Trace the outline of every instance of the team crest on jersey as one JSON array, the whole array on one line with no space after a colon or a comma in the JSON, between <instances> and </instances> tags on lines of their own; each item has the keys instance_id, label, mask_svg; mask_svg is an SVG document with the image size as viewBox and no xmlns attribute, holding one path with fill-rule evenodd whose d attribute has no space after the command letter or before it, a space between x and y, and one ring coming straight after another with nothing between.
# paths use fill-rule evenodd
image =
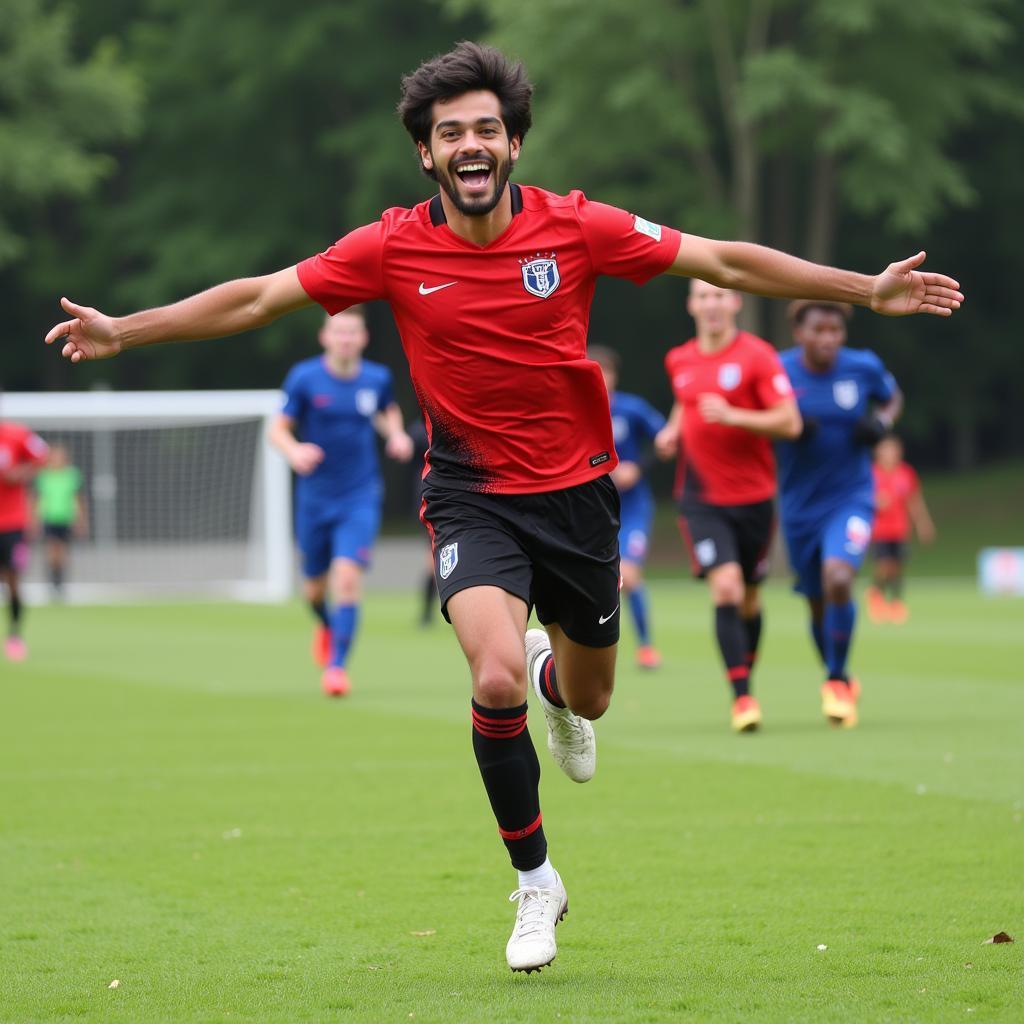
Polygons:
<instances>
[{"instance_id":1,"label":"team crest on jersey","mask_svg":"<svg viewBox=\"0 0 1024 1024\"><path fill-rule=\"evenodd\" d=\"M355 395L355 402L356 408L360 415L370 417L377 411L378 405L378 397L376 392L371 389L359 389Z\"/></svg>"},{"instance_id":2,"label":"team crest on jersey","mask_svg":"<svg viewBox=\"0 0 1024 1024\"><path fill-rule=\"evenodd\" d=\"M555 252L545 254L539 253L532 258L520 260L523 283L527 292L541 298L547 298L556 291L560 283L560 275Z\"/></svg>"},{"instance_id":3,"label":"team crest on jersey","mask_svg":"<svg viewBox=\"0 0 1024 1024\"><path fill-rule=\"evenodd\" d=\"M438 560L438 570L439 574L442 579L447 579L455 569L458 563L458 543L456 542L445 546L440 550Z\"/></svg>"},{"instance_id":4,"label":"team crest on jersey","mask_svg":"<svg viewBox=\"0 0 1024 1024\"><path fill-rule=\"evenodd\" d=\"M695 546L694 551L697 561L702 567L706 567L712 564L716 557L717 551L715 541L710 538L698 542Z\"/></svg>"},{"instance_id":5,"label":"team crest on jersey","mask_svg":"<svg viewBox=\"0 0 1024 1024\"><path fill-rule=\"evenodd\" d=\"M726 363L719 367L718 376L718 384L724 390L729 391L735 389L739 384L742 378L742 369L739 363Z\"/></svg>"},{"instance_id":6,"label":"team crest on jersey","mask_svg":"<svg viewBox=\"0 0 1024 1024\"><path fill-rule=\"evenodd\" d=\"M856 380L840 380L833 383L833 395L836 403L841 409L848 410L855 408L859 399L859 390Z\"/></svg>"},{"instance_id":7,"label":"team crest on jersey","mask_svg":"<svg viewBox=\"0 0 1024 1024\"><path fill-rule=\"evenodd\" d=\"M845 547L848 554L855 555L863 554L870 540L872 530L869 522L862 517L854 515L848 518L846 525L846 542Z\"/></svg>"}]
</instances>

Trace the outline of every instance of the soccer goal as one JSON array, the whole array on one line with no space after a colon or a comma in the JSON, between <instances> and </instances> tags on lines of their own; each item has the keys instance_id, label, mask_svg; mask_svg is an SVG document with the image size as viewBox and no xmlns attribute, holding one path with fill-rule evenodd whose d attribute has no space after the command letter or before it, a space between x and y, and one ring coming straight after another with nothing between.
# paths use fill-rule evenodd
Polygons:
<instances>
[{"instance_id":1,"label":"soccer goal","mask_svg":"<svg viewBox=\"0 0 1024 1024\"><path fill-rule=\"evenodd\" d=\"M88 512L88 535L73 541L66 593L72 601L119 601L144 596L218 596L252 601L284 599L290 593L293 574L289 469L284 459L266 443L268 422L282 406L279 391L88 392L8 393L0 397L2 418L26 424L51 444L63 444L84 478L82 493ZM25 589L30 601L46 596L42 546L35 544Z\"/></svg>"}]
</instances>

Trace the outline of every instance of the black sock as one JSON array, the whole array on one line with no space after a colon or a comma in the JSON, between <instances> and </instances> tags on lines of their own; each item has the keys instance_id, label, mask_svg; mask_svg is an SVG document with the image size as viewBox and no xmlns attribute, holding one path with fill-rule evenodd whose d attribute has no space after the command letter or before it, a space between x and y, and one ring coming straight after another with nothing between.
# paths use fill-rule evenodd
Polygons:
<instances>
[{"instance_id":1,"label":"black sock","mask_svg":"<svg viewBox=\"0 0 1024 1024\"><path fill-rule=\"evenodd\" d=\"M763 612L759 611L755 616L742 620L746 634L746 662L749 670L752 671L757 658L763 623Z\"/></svg>"},{"instance_id":2,"label":"black sock","mask_svg":"<svg viewBox=\"0 0 1024 1024\"><path fill-rule=\"evenodd\" d=\"M552 655L548 655L540 671L540 688L543 695L553 706L565 709L566 705L558 689L554 660Z\"/></svg>"},{"instance_id":3,"label":"black sock","mask_svg":"<svg viewBox=\"0 0 1024 1024\"><path fill-rule=\"evenodd\" d=\"M324 628L329 628L329 619L326 602L322 601L314 602L310 600L309 605L314 614Z\"/></svg>"},{"instance_id":4,"label":"black sock","mask_svg":"<svg viewBox=\"0 0 1024 1024\"><path fill-rule=\"evenodd\" d=\"M715 606L715 630L722 657L725 664L727 678L737 698L748 694L750 670L746 661L747 633L736 605Z\"/></svg>"},{"instance_id":5,"label":"black sock","mask_svg":"<svg viewBox=\"0 0 1024 1024\"><path fill-rule=\"evenodd\" d=\"M430 571L424 575L422 597L423 597L422 614L422 621L426 622L430 620L434 604L437 597L436 583L433 572Z\"/></svg>"},{"instance_id":6,"label":"black sock","mask_svg":"<svg viewBox=\"0 0 1024 1024\"><path fill-rule=\"evenodd\" d=\"M9 616L10 628L9 632L11 636L17 636L19 632L23 606L19 594L12 590L9 594Z\"/></svg>"},{"instance_id":7,"label":"black sock","mask_svg":"<svg viewBox=\"0 0 1024 1024\"><path fill-rule=\"evenodd\" d=\"M472 700L473 746L481 776L502 838L508 850L513 866L520 870L532 870L544 863L547 853L539 802L540 765L527 726L527 703L515 708L497 709L483 707Z\"/></svg>"},{"instance_id":8,"label":"black sock","mask_svg":"<svg viewBox=\"0 0 1024 1024\"><path fill-rule=\"evenodd\" d=\"M897 601L902 599L903 591L903 578L901 573L890 577L889 584L890 596L891 600Z\"/></svg>"}]
</instances>

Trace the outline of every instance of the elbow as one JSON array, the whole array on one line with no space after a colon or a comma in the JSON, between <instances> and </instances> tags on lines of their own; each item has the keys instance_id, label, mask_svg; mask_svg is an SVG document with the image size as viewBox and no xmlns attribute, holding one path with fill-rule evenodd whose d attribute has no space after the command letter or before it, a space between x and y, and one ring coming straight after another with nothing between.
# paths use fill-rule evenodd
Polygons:
<instances>
[{"instance_id":1,"label":"elbow","mask_svg":"<svg viewBox=\"0 0 1024 1024\"><path fill-rule=\"evenodd\" d=\"M804 426L803 420L799 413L789 419L785 425L782 436L784 440L796 440L800 438L803 432Z\"/></svg>"}]
</instances>

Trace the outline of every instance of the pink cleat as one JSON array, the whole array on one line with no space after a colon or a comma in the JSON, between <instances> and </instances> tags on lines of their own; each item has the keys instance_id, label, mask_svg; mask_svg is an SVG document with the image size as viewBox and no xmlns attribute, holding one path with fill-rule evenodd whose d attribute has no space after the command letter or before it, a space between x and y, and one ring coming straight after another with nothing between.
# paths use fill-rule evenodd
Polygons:
<instances>
[{"instance_id":1,"label":"pink cleat","mask_svg":"<svg viewBox=\"0 0 1024 1024\"><path fill-rule=\"evenodd\" d=\"M17 636L9 636L5 643L4 652L7 659L13 662L20 662L26 660L28 653L27 645L21 637Z\"/></svg>"},{"instance_id":2,"label":"pink cleat","mask_svg":"<svg viewBox=\"0 0 1024 1024\"><path fill-rule=\"evenodd\" d=\"M321 679L322 690L326 696L339 697L347 695L350 690L350 683L345 669L339 666L329 666L323 673Z\"/></svg>"},{"instance_id":3,"label":"pink cleat","mask_svg":"<svg viewBox=\"0 0 1024 1024\"><path fill-rule=\"evenodd\" d=\"M637 648L636 655L636 662L638 667L649 670L654 670L660 667L661 663L661 658L660 654L653 646L645 645Z\"/></svg>"}]
</instances>

